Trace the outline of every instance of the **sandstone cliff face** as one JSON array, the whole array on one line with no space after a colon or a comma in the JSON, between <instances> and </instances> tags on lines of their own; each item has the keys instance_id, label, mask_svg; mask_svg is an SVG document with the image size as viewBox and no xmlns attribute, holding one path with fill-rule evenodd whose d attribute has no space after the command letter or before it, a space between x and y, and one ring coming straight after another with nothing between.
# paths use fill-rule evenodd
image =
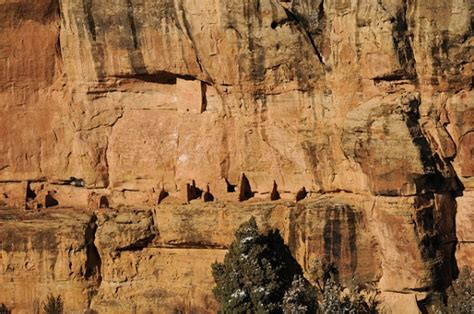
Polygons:
<instances>
[{"instance_id":1,"label":"sandstone cliff face","mask_svg":"<svg viewBox=\"0 0 474 314\"><path fill-rule=\"evenodd\" d=\"M210 263L222 258L235 228L254 214L264 229L278 227L306 272L315 258L335 261L347 281L351 278L378 286L389 307L415 305L431 291L445 287L456 273L456 266L473 265L474 144L474 110L472 90L472 3L466 0L446 1L376 0L253 0L239 1L205 0L144 1L6 0L0 6L0 201L10 208L62 207L37 213L2 211L0 237L2 246L0 282L5 292L0 300L17 311L32 311L49 291L64 294L68 311L80 311L90 308L103 312L132 311L170 311L176 306L194 306L201 310L216 308L211 295ZM213 204L194 199L207 190L213 196ZM304 201L294 204L295 196L304 187L309 192ZM276 187L282 201L270 202Z\"/></svg>"}]
</instances>

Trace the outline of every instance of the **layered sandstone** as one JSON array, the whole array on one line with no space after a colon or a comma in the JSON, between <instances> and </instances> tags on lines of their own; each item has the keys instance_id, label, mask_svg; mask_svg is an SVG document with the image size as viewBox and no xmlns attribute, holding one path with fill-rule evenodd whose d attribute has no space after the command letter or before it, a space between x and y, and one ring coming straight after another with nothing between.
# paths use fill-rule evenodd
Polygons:
<instances>
[{"instance_id":1,"label":"layered sandstone","mask_svg":"<svg viewBox=\"0 0 474 314\"><path fill-rule=\"evenodd\" d=\"M343 0L251 0L241 1L207 0L144 1L6 0L0 6L0 201L9 210L0 210L0 240L2 244L0 280L3 290L0 301L19 311L32 311L49 291L64 295L68 311L81 311L89 308L102 312L133 311L172 311L174 306L214 309L210 263L222 258L237 225L254 215L264 230L277 227L307 273L316 258L335 262L346 280L353 278L378 288L388 307L409 306L412 312L433 291L448 286L458 266L472 265L474 235L472 230L474 195L474 110L472 90L472 5L469 1ZM295 204L296 194L307 198ZM282 200L270 201L278 194Z\"/></svg>"}]
</instances>

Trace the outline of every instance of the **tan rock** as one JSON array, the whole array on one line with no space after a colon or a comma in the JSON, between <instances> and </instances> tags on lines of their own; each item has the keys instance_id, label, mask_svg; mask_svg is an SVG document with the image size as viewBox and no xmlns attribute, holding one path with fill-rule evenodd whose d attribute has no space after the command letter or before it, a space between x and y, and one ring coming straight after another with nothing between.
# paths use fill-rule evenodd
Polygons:
<instances>
[{"instance_id":1,"label":"tan rock","mask_svg":"<svg viewBox=\"0 0 474 314\"><path fill-rule=\"evenodd\" d=\"M381 313L397 313L401 311L404 313L417 314L421 313L418 307L417 303L417 299L415 295L411 294L404 294L389 292L384 292L381 297L383 301L383 305L381 307Z\"/></svg>"},{"instance_id":2,"label":"tan rock","mask_svg":"<svg viewBox=\"0 0 474 314\"><path fill-rule=\"evenodd\" d=\"M0 207L33 208L32 212L12 214L16 223L0 210L0 235L13 237L17 247L2 251L0 282L6 284L7 303L20 311L33 311L48 291L67 293L67 311L83 310L91 300L87 293L98 289L91 304L100 311L172 310L177 306L216 309L209 297L212 283L208 265L222 257L236 227L253 213L264 231L276 226L307 272L316 257L336 260L344 277L377 282L393 312L406 305L414 312L420 288L430 293L438 281L447 286L457 266L472 264L471 225L473 179L472 28L468 1L303 1L283 0L239 1L87 1L17 0L0 4ZM97 227L97 248L103 260L101 274L94 254L85 265L92 246L85 245L85 233ZM276 187L282 201L268 204ZM215 201L203 203L205 193L210 193ZM304 186L305 198L293 203ZM97 212L98 221L91 221L92 210ZM188 263L196 261L202 251L203 263ZM164 300L162 306L155 301L157 295ZM142 209L155 206L153 213ZM162 271L154 274L155 263Z\"/></svg>"},{"instance_id":3,"label":"tan rock","mask_svg":"<svg viewBox=\"0 0 474 314\"><path fill-rule=\"evenodd\" d=\"M458 238L458 244L456 252L456 258L459 269L460 269L464 266L472 266L474 261L474 213L473 209L474 199L474 191L469 191L457 202L456 221L456 234Z\"/></svg>"}]
</instances>

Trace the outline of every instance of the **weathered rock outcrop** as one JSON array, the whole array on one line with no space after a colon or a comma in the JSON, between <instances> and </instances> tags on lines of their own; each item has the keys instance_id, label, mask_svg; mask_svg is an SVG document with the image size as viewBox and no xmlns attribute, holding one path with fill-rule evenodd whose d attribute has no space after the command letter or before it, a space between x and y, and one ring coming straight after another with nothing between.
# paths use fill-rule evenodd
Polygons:
<instances>
[{"instance_id":1,"label":"weathered rock outcrop","mask_svg":"<svg viewBox=\"0 0 474 314\"><path fill-rule=\"evenodd\" d=\"M32 311L49 291L63 294L70 312L92 308L100 312L173 310L174 305L212 309L210 263L222 258L235 228L254 214L264 229L278 228L306 272L315 258L335 261L345 279L355 278L378 287L390 308L411 303L413 312L430 292L447 287L461 265L474 265L473 205L474 201L474 111L472 85L473 9L471 1L350 0L186 0L146 1L6 0L0 4L0 200L8 210L0 210L0 239L2 246L0 281L3 291L0 300L17 311Z\"/></svg>"}]
</instances>

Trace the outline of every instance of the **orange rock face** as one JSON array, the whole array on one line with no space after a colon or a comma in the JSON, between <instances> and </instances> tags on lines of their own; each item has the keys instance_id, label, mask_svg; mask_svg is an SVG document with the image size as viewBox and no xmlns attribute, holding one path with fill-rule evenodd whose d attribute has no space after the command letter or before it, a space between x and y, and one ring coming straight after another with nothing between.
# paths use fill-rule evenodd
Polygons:
<instances>
[{"instance_id":1,"label":"orange rock face","mask_svg":"<svg viewBox=\"0 0 474 314\"><path fill-rule=\"evenodd\" d=\"M408 309L413 312L431 292L446 287L462 265L473 265L474 111L472 86L473 42L469 1L437 1L255 0L145 1L7 0L0 3L0 202L5 210L0 210L0 301L15 311L34 312L49 292L64 295L66 309L71 312L92 309L102 312L165 312L184 307L202 312L217 308L212 296L211 262L222 259L238 225L253 215L264 230L277 227L307 274L316 258L336 263L343 279L375 284L389 310Z\"/></svg>"}]
</instances>

